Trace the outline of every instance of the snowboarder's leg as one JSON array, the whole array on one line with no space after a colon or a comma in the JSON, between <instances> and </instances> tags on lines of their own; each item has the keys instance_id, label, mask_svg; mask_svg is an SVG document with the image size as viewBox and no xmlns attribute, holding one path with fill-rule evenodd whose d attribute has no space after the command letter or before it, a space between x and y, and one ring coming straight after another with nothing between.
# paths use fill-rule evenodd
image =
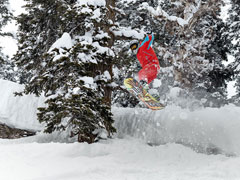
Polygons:
<instances>
[{"instance_id":1,"label":"snowboarder's leg","mask_svg":"<svg viewBox=\"0 0 240 180\"><path fill-rule=\"evenodd\" d=\"M153 110L158 110L164 108L164 105L163 105L148 93L147 90L144 89L138 81L132 78L128 78L124 80L124 84L128 91L133 94L139 99L148 107Z\"/></svg>"},{"instance_id":2,"label":"snowboarder's leg","mask_svg":"<svg viewBox=\"0 0 240 180\"><path fill-rule=\"evenodd\" d=\"M147 81L148 84L152 82L157 76L158 71L159 67L154 64L148 64L142 68L139 72L138 74L139 78L139 80L142 80Z\"/></svg>"}]
</instances>

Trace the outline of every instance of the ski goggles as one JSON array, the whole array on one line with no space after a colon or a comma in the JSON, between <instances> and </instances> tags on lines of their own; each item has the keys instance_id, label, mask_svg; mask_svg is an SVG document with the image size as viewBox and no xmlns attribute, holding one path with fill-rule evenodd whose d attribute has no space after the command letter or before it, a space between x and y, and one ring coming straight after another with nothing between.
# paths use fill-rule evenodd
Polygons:
<instances>
[{"instance_id":1,"label":"ski goggles","mask_svg":"<svg viewBox=\"0 0 240 180\"><path fill-rule=\"evenodd\" d=\"M132 51L138 48L138 43L135 43L131 45L130 48Z\"/></svg>"}]
</instances>

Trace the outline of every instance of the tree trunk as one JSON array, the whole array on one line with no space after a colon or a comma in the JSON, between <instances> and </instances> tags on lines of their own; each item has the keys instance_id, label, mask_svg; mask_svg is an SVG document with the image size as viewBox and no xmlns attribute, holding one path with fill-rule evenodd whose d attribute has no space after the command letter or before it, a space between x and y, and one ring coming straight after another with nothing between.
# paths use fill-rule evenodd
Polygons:
<instances>
[{"instance_id":1,"label":"tree trunk","mask_svg":"<svg viewBox=\"0 0 240 180\"><path fill-rule=\"evenodd\" d=\"M106 32L107 32L110 37L110 38L107 43L109 48L111 49L113 46L115 41L115 37L113 33L110 30L110 29L113 25L115 22L115 10L114 12L115 4L115 0L106 0L106 6L108 10L107 15L107 20L112 22L110 23L108 23L104 28ZM110 106L112 106L111 105L112 87L108 86L106 86L105 88L104 86L105 100L106 104ZM111 77L111 80L113 77L113 70L112 72L113 64L114 60L112 59L108 59L106 63L105 62L103 66L104 71L102 72L108 71ZM112 80L110 81L112 82Z\"/></svg>"}]
</instances>

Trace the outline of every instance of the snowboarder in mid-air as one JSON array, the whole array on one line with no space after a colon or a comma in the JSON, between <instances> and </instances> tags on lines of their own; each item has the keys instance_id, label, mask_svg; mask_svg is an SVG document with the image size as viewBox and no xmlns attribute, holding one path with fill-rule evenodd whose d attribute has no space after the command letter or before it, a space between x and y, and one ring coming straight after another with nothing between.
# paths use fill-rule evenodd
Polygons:
<instances>
[{"instance_id":1,"label":"snowboarder in mid-air","mask_svg":"<svg viewBox=\"0 0 240 180\"><path fill-rule=\"evenodd\" d=\"M140 42L140 44L136 43L131 44L130 47L134 54L135 52L137 57L137 58L139 61L142 67L142 68L138 73L138 78L141 84L144 85L150 84L157 76L158 72L160 68L158 59L152 47L151 46L153 43L154 39L154 35L153 34L151 35L147 35L143 42Z\"/></svg>"},{"instance_id":2,"label":"snowboarder in mid-air","mask_svg":"<svg viewBox=\"0 0 240 180\"><path fill-rule=\"evenodd\" d=\"M132 78L128 78L124 80L124 85L127 87L128 91L135 95L137 97L147 105L150 109L154 110L158 110L163 108L164 106L154 98L147 92L148 86L157 76L160 67L158 59L154 51L151 46L153 43L154 37L153 33L152 35L147 35L143 42L137 43L136 42L131 44L130 47L133 53L136 53L137 58L141 64L142 68L138 73L138 81Z\"/></svg>"}]
</instances>

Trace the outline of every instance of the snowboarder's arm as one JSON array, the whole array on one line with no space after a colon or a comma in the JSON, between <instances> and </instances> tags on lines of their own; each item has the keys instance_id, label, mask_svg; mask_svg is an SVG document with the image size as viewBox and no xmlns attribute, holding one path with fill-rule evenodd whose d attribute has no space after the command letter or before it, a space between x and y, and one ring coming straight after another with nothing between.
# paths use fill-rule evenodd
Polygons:
<instances>
[{"instance_id":1,"label":"snowboarder's arm","mask_svg":"<svg viewBox=\"0 0 240 180\"><path fill-rule=\"evenodd\" d=\"M154 40L154 34L152 32L152 35L148 35L151 37L151 40L148 46L148 50L150 48Z\"/></svg>"},{"instance_id":2,"label":"snowboarder's arm","mask_svg":"<svg viewBox=\"0 0 240 180\"><path fill-rule=\"evenodd\" d=\"M147 35L143 42L140 44L140 48L141 47L145 44L147 44L147 49L149 49L153 42L154 38L153 32L152 35Z\"/></svg>"}]
</instances>

